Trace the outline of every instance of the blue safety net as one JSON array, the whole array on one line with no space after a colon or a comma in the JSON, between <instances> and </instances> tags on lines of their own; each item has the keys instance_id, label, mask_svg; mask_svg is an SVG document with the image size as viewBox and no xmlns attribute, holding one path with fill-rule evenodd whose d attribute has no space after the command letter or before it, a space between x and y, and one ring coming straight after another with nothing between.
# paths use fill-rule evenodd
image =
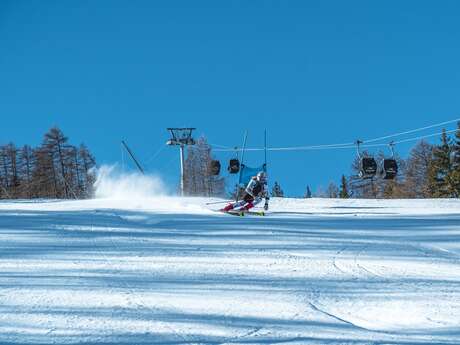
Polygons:
<instances>
[{"instance_id":1,"label":"blue safety net","mask_svg":"<svg viewBox=\"0 0 460 345\"><path fill-rule=\"evenodd\" d=\"M257 175L258 172L262 171L266 172L266 164L263 164L262 166L254 168L246 166L247 165L242 164L241 167L240 171L239 184L245 186L247 185L252 177Z\"/></svg>"}]
</instances>

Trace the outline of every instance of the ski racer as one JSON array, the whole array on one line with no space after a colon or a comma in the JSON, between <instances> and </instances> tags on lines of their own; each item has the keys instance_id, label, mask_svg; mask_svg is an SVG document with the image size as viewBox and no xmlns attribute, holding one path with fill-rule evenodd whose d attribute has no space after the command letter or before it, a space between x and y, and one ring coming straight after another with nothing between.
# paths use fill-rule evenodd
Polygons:
<instances>
[{"instance_id":1,"label":"ski racer","mask_svg":"<svg viewBox=\"0 0 460 345\"><path fill-rule=\"evenodd\" d=\"M247 211L249 210L261 202L264 197L265 200L264 209L268 210L269 195L267 189L267 176L264 171L260 171L257 175L251 178L245 190L242 200L235 202L229 204L221 210L225 212L232 211Z\"/></svg>"}]
</instances>

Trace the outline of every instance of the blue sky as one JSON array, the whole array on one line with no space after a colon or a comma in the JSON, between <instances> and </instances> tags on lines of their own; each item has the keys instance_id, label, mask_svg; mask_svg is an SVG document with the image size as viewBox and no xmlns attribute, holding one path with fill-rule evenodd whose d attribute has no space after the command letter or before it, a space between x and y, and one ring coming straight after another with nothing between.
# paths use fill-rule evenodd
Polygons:
<instances>
[{"instance_id":1,"label":"blue sky","mask_svg":"<svg viewBox=\"0 0 460 345\"><path fill-rule=\"evenodd\" d=\"M143 162L147 161L169 138L165 128L171 126L197 126L197 136L205 135L211 143L228 146L240 145L244 131L249 130L249 146L261 146L263 141L263 129L267 128L270 147L348 142L360 138L371 138L460 117L460 44L460 2L454 1L189 1L0 1L0 143L38 144L50 126L58 125L74 143L85 142L95 155L99 164L120 161L120 140L125 139ZM340 179L341 173L349 173L354 150L275 152L269 154L269 171L271 182L277 180L289 195L301 195L308 183L314 189ZM169 184L176 184L178 177L178 152L166 146L147 167L150 171L160 173ZM261 153L250 153L247 162L255 165L264 158ZM401 155L406 155L412 143L396 148ZM228 160L230 154L218 153L217 158Z\"/></svg>"}]
</instances>

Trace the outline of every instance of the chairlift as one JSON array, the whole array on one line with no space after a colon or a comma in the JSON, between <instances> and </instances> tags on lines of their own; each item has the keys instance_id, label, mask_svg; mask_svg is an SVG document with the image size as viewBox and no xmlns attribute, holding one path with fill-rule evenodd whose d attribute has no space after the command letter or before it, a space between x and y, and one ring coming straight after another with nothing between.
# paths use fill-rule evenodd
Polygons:
<instances>
[{"instance_id":1,"label":"chairlift","mask_svg":"<svg viewBox=\"0 0 460 345\"><path fill-rule=\"evenodd\" d=\"M383 179L391 180L395 178L398 172L398 165L396 160L394 156L394 144L393 142L389 144L389 146L392 154L391 158L387 158L383 159L382 165L380 173Z\"/></svg>"},{"instance_id":2,"label":"chairlift","mask_svg":"<svg viewBox=\"0 0 460 345\"><path fill-rule=\"evenodd\" d=\"M397 174L398 170L398 166L396 160L391 158L392 159L384 159L383 161L383 165L382 169L381 174L384 179L388 179L390 180L395 178Z\"/></svg>"},{"instance_id":3,"label":"chairlift","mask_svg":"<svg viewBox=\"0 0 460 345\"><path fill-rule=\"evenodd\" d=\"M210 163L209 170L210 168L210 173L211 175L216 176L220 174L221 166L220 161L216 160L211 160Z\"/></svg>"},{"instance_id":4,"label":"chairlift","mask_svg":"<svg viewBox=\"0 0 460 345\"><path fill-rule=\"evenodd\" d=\"M357 145L357 151L358 157L360 160L360 170L358 176L363 179L373 178L376 175L377 171L377 164L374 158L372 157L363 157L358 146L363 142L358 140L356 143Z\"/></svg>"},{"instance_id":5,"label":"chairlift","mask_svg":"<svg viewBox=\"0 0 460 345\"><path fill-rule=\"evenodd\" d=\"M377 164L374 158L372 157L362 157L361 160L361 164L360 168L359 176L364 179L368 178L372 178L376 175L377 169Z\"/></svg>"},{"instance_id":6,"label":"chairlift","mask_svg":"<svg viewBox=\"0 0 460 345\"><path fill-rule=\"evenodd\" d=\"M240 162L238 158L232 158L234 159L230 159L228 167L228 172L231 174L235 174L239 173L240 169Z\"/></svg>"},{"instance_id":7,"label":"chairlift","mask_svg":"<svg viewBox=\"0 0 460 345\"><path fill-rule=\"evenodd\" d=\"M229 164L227 169L230 174L236 174L240 172L241 166L240 159L239 161L238 149L239 148L235 147L235 154L234 158L230 159Z\"/></svg>"}]
</instances>

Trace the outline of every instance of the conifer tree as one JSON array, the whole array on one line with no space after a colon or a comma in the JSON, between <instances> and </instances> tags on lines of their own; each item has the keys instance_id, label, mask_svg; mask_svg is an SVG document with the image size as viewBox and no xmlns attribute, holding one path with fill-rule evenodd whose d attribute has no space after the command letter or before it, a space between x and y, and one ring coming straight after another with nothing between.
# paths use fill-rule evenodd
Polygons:
<instances>
[{"instance_id":1,"label":"conifer tree","mask_svg":"<svg viewBox=\"0 0 460 345\"><path fill-rule=\"evenodd\" d=\"M345 176L346 175L342 175L341 180L341 185L339 195L339 197L344 199L350 197L348 190L348 185L347 180Z\"/></svg>"},{"instance_id":2,"label":"conifer tree","mask_svg":"<svg viewBox=\"0 0 460 345\"><path fill-rule=\"evenodd\" d=\"M284 197L284 193L280 186L278 182L275 181L271 194L274 197Z\"/></svg>"},{"instance_id":3,"label":"conifer tree","mask_svg":"<svg viewBox=\"0 0 460 345\"><path fill-rule=\"evenodd\" d=\"M441 144L435 147L433 151L433 159L431 163L429 174L429 186L433 193L432 197L451 197L455 195L455 190L451 179L452 167L450 159L451 153L451 142L447 135L445 130L443 130L441 138Z\"/></svg>"},{"instance_id":4,"label":"conifer tree","mask_svg":"<svg viewBox=\"0 0 460 345\"><path fill-rule=\"evenodd\" d=\"M312 198L312 193L310 187L307 185L306 191L304 197L305 198Z\"/></svg>"},{"instance_id":5,"label":"conifer tree","mask_svg":"<svg viewBox=\"0 0 460 345\"><path fill-rule=\"evenodd\" d=\"M457 130L455 134L454 144L453 144L451 156L452 170L451 168L450 180L452 184L453 196L460 197L460 120L457 124Z\"/></svg>"}]
</instances>

